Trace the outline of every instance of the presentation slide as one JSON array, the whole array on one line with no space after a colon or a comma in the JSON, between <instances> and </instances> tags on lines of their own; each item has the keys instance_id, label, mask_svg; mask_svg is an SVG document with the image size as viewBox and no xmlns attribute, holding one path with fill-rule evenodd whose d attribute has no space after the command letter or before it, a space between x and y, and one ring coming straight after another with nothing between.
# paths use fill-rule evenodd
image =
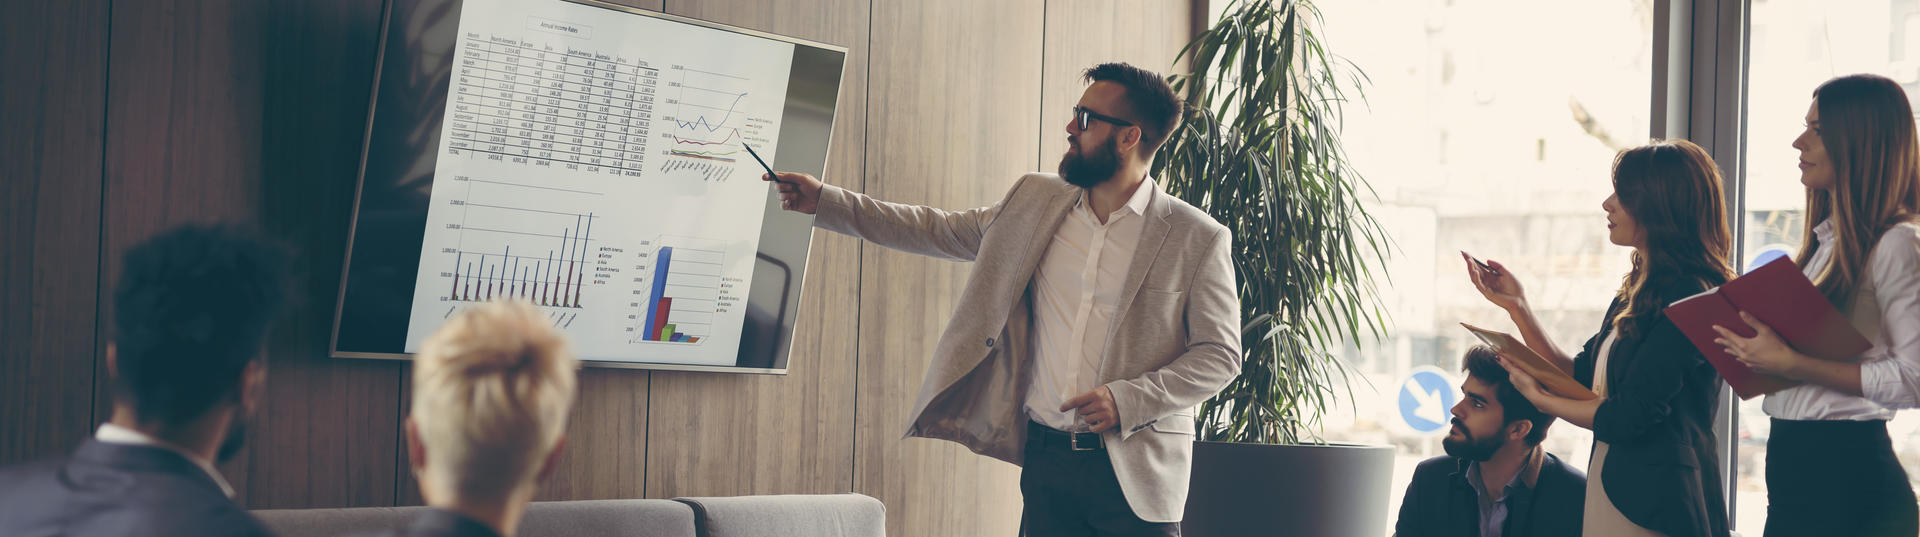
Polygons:
<instances>
[{"instance_id":1,"label":"presentation slide","mask_svg":"<svg viewBox=\"0 0 1920 537\"><path fill-rule=\"evenodd\" d=\"M794 48L792 43L639 16L610 17L607 10L558 0L466 0L459 18L454 55L404 348L409 354L463 306L507 297L532 301L569 334L583 358L695 365L733 365L738 354L769 190L746 146L771 163L781 151L778 141Z\"/></svg>"}]
</instances>

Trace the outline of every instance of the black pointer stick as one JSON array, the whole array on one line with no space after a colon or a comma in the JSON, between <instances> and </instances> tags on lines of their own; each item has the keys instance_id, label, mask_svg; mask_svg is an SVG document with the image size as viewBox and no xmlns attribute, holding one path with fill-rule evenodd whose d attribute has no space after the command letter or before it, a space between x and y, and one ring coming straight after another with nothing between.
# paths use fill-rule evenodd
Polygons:
<instances>
[{"instance_id":1,"label":"black pointer stick","mask_svg":"<svg viewBox=\"0 0 1920 537\"><path fill-rule=\"evenodd\" d=\"M751 146L742 141L742 144L755 161L759 163L766 172L769 178L778 183L787 184L787 182L783 180L773 171L771 167L754 152Z\"/></svg>"}]
</instances>

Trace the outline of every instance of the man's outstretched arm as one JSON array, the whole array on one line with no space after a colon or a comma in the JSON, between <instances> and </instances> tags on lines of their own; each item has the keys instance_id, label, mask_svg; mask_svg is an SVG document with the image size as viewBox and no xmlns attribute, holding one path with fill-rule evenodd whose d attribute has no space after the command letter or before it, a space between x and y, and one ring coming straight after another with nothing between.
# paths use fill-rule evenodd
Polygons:
<instances>
[{"instance_id":1,"label":"man's outstretched arm","mask_svg":"<svg viewBox=\"0 0 1920 537\"><path fill-rule=\"evenodd\" d=\"M884 202L861 194L825 184L808 174L780 172L777 187L785 209L815 215L816 227L864 239L882 246L911 253L954 260L972 261L976 258L984 232L1005 201L992 206L959 211L950 211L929 207ZM764 175L762 180L774 180Z\"/></svg>"}]
</instances>

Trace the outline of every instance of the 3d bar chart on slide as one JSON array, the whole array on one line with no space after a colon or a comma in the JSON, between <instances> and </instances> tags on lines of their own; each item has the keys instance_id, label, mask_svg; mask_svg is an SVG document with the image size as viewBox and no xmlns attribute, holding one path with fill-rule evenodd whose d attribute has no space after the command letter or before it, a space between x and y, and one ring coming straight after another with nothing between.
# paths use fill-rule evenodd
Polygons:
<instances>
[{"instance_id":1,"label":"3d bar chart on slide","mask_svg":"<svg viewBox=\"0 0 1920 537\"><path fill-rule=\"evenodd\" d=\"M651 18L606 19L585 6L562 2L469 0L462 15L406 344L409 353L462 308L490 300L524 300L545 311L587 360L731 366L738 353L768 187L761 180L728 180L759 175L752 160L739 158L743 141L773 159L793 50L790 43L733 34L704 33Z\"/></svg>"},{"instance_id":2,"label":"3d bar chart on slide","mask_svg":"<svg viewBox=\"0 0 1920 537\"><path fill-rule=\"evenodd\" d=\"M709 337L715 316L736 308L739 294L732 291L746 282L727 277L721 270L726 253L722 244L698 239L679 237L662 237L650 257L651 261L644 280L649 286L648 300L639 304L641 314L635 316L644 321L638 325L633 342L698 344Z\"/></svg>"}]
</instances>

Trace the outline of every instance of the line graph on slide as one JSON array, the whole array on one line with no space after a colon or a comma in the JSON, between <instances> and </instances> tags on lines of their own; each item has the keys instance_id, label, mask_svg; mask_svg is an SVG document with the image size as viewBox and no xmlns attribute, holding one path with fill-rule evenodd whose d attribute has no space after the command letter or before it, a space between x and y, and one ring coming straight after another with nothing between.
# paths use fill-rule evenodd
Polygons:
<instances>
[{"instance_id":1,"label":"line graph on slide","mask_svg":"<svg viewBox=\"0 0 1920 537\"><path fill-rule=\"evenodd\" d=\"M665 101L674 114L664 117L671 126L666 136L672 143L666 154L669 158L661 166L661 172L692 174L709 181L722 181L733 174L733 164L745 156L742 143L766 144L764 131L768 121L752 117L744 111L753 96L749 88L753 81L746 77L673 65L668 68L668 78L676 76L680 79L666 83L677 95Z\"/></svg>"}]
</instances>

